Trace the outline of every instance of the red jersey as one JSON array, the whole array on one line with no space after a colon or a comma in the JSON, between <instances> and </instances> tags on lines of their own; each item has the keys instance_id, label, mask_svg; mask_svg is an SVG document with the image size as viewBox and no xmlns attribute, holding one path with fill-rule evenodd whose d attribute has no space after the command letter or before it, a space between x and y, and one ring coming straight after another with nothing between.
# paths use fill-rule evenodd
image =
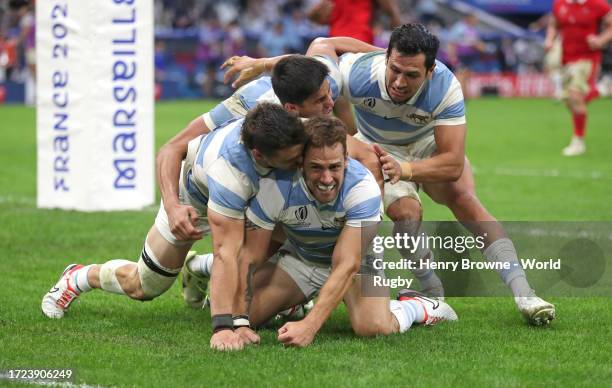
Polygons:
<instances>
[{"instance_id":1,"label":"red jersey","mask_svg":"<svg viewBox=\"0 0 612 388\"><path fill-rule=\"evenodd\" d=\"M352 37L371 44L373 41L373 33L371 25L372 13L372 0L333 0L334 6L331 16L329 36L333 37L342 36Z\"/></svg>"},{"instance_id":2,"label":"red jersey","mask_svg":"<svg viewBox=\"0 0 612 388\"><path fill-rule=\"evenodd\" d=\"M587 59L599 62L601 61L601 50L591 50L587 42L587 36L597 34L602 19L610 12L611 8L606 0L555 0L553 7L553 13L561 36L562 48L562 64L572 62L582 59Z\"/></svg>"}]
</instances>

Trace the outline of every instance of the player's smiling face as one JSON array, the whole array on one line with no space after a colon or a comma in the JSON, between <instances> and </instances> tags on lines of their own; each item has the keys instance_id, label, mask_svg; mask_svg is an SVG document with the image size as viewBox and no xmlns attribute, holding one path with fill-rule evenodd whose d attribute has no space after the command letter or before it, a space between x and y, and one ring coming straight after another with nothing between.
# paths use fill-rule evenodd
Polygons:
<instances>
[{"instance_id":1,"label":"player's smiling face","mask_svg":"<svg viewBox=\"0 0 612 388\"><path fill-rule=\"evenodd\" d=\"M344 174L347 164L347 156L342 143L336 143L333 147L326 146L321 148L309 147L304 155L303 168L303 174L306 185L313 196L321 203L328 203L333 201L337 196L344 179Z\"/></svg>"},{"instance_id":2,"label":"player's smiling face","mask_svg":"<svg viewBox=\"0 0 612 388\"><path fill-rule=\"evenodd\" d=\"M413 56L401 55L397 50L393 49L387 59L385 75L385 83L388 94L393 102L398 103L404 103L414 96L419 89L431 74L434 68L427 70L425 66L425 54L421 53Z\"/></svg>"},{"instance_id":3,"label":"player's smiling face","mask_svg":"<svg viewBox=\"0 0 612 388\"><path fill-rule=\"evenodd\" d=\"M328 80L325 78L318 91L309 96L303 103L295 106L299 116L305 118L310 118L319 115L328 115L332 113L334 102L332 96L331 88Z\"/></svg>"}]
</instances>

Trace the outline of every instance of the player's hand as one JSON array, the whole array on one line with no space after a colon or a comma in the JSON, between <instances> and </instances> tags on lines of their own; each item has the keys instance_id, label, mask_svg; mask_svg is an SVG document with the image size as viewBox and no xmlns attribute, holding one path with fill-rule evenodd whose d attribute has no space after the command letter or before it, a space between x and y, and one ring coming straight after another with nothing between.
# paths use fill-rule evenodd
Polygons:
<instances>
[{"instance_id":1,"label":"player's hand","mask_svg":"<svg viewBox=\"0 0 612 388\"><path fill-rule=\"evenodd\" d=\"M373 146L376 153L378 155L381 166L383 172L388 178L390 183L393 184L397 183L400 180L402 173L401 165L387 152L381 148L378 144L374 144Z\"/></svg>"},{"instance_id":2,"label":"player's hand","mask_svg":"<svg viewBox=\"0 0 612 388\"><path fill-rule=\"evenodd\" d=\"M210 345L211 349L221 351L231 351L242 350L244 346L244 342L240 335L236 333L232 330L226 329L228 330L222 330L212 334L210 341Z\"/></svg>"},{"instance_id":3,"label":"player's hand","mask_svg":"<svg viewBox=\"0 0 612 388\"><path fill-rule=\"evenodd\" d=\"M587 37L587 42L591 50L602 50L605 45L605 41L598 36L596 35L590 35L588 36Z\"/></svg>"},{"instance_id":4,"label":"player's hand","mask_svg":"<svg viewBox=\"0 0 612 388\"><path fill-rule=\"evenodd\" d=\"M177 204L166 208L166 211L170 228L172 233L178 240L183 241L198 240L203 237L203 232L196 228L197 222L199 217L197 211L189 205Z\"/></svg>"},{"instance_id":5,"label":"player's hand","mask_svg":"<svg viewBox=\"0 0 612 388\"><path fill-rule=\"evenodd\" d=\"M237 88L256 78L265 72L266 58L257 59L246 56L232 56L221 65L221 69L226 69L224 77L224 83L226 84L238 73L238 77L232 84L232 88Z\"/></svg>"},{"instance_id":6,"label":"player's hand","mask_svg":"<svg viewBox=\"0 0 612 388\"><path fill-rule=\"evenodd\" d=\"M288 322L278 330L278 340L285 346L305 347L312 343L316 334L316 329L304 320L294 322Z\"/></svg>"},{"instance_id":7,"label":"player's hand","mask_svg":"<svg viewBox=\"0 0 612 388\"><path fill-rule=\"evenodd\" d=\"M260 342L260 337L256 332L251 329L247 327L241 327L236 329L235 328L235 333L237 333L241 338L244 344L244 345L259 344Z\"/></svg>"}]
</instances>

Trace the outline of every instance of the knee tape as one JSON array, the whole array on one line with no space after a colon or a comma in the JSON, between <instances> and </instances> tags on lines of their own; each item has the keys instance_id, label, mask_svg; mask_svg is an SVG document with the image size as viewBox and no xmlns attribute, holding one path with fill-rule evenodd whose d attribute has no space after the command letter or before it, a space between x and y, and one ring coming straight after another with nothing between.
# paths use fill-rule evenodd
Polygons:
<instances>
[{"instance_id":1,"label":"knee tape","mask_svg":"<svg viewBox=\"0 0 612 388\"><path fill-rule=\"evenodd\" d=\"M120 285L115 272L117 268L127 265L136 263L126 260L117 260L109 261L101 265L99 273L99 277L101 288L106 291L117 294L125 295L124 291Z\"/></svg>"},{"instance_id":2,"label":"knee tape","mask_svg":"<svg viewBox=\"0 0 612 388\"><path fill-rule=\"evenodd\" d=\"M138 262L138 270L142 289L146 299L149 300L161 295L171 287L181 269L170 269L162 266L154 255L147 243L145 243L141 256Z\"/></svg>"}]
</instances>

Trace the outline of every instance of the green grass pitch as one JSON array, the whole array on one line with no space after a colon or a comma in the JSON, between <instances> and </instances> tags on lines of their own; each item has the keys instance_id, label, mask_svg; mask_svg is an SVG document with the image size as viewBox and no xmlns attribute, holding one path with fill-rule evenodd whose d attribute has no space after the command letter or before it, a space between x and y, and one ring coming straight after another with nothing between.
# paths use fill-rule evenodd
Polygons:
<instances>
[{"instance_id":1,"label":"green grass pitch","mask_svg":"<svg viewBox=\"0 0 612 388\"><path fill-rule=\"evenodd\" d=\"M35 111L28 107L0 106L0 269L0 372L13 368L73 368L76 384L111 386L354 386L544 386L561 385L610 386L612 379L612 298L552 298L559 318L548 328L534 328L524 324L511 298L449 298L461 320L431 328L418 327L402 335L368 339L353 337L344 307L338 308L308 349L285 349L276 341L275 330L261 330L262 344L236 353L217 353L209 350L210 313L191 310L184 306L177 283L169 292L154 301L142 303L95 291L74 304L64 320L47 320L40 311L40 300L68 263L99 263L112 258L137 259L146 233L154 219L157 205L138 212L90 213L35 209L36 175ZM601 100L591 104L588 126L588 154L578 158L564 158L559 154L570 138L570 117L562 105L548 100L518 100L484 99L469 101L467 153L475 169L478 195L491 213L501 220L553 221L558 220L612 220L612 125L612 100ZM213 107L209 101L159 103L156 107L156 139L158 147L197 115ZM425 220L451 220L451 213L423 196ZM197 246L200 251L209 249L208 237Z\"/></svg>"}]
</instances>

